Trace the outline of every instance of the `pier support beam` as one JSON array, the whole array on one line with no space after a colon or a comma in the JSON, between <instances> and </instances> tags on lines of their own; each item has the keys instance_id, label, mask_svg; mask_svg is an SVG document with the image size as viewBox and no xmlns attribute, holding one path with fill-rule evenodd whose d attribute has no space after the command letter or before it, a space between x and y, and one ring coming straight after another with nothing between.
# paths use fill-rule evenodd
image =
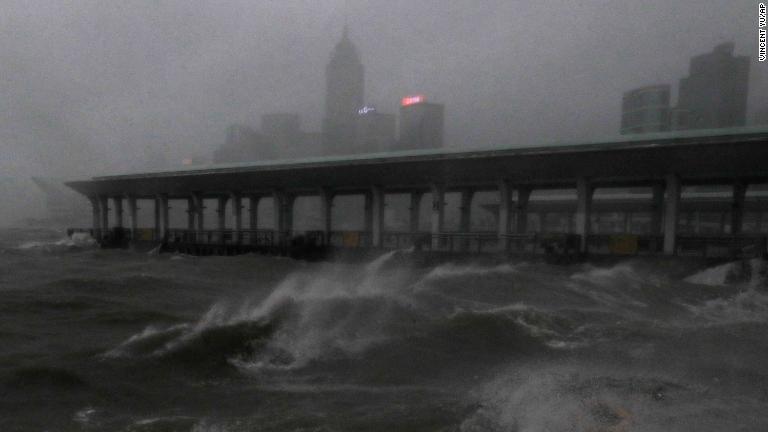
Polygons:
<instances>
[{"instance_id":1,"label":"pier support beam","mask_svg":"<svg viewBox=\"0 0 768 432\"><path fill-rule=\"evenodd\" d=\"M226 228L226 207L228 199L225 195L224 197L218 197L217 202L217 229L222 233ZM223 232L221 235L223 236Z\"/></svg>"},{"instance_id":2,"label":"pier support beam","mask_svg":"<svg viewBox=\"0 0 768 432\"><path fill-rule=\"evenodd\" d=\"M423 196L423 192L419 191L414 191L410 193L409 223L410 231L413 234L418 233L420 229L420 211L421 201Z\"/></svg>"},{"instance_id":3,"label":"pier support beam","mask_svg":"<svg viewBox=\"0 0 768 432\"><path fill-rule=\"evenodd\" d=\"M652 188L651 220L650 234L654 235L658 235L662 234L662 224L664 212L664 197L665 187L661 184L655 184Z\"/></svg>"},{"instance_id":4,"label":"pier support beam","mask_svg":"<svg viewBox=\"0 0 768 432\"><path fill-rule=\"evenodd\" d=\"M240 194L233 191L230 195L230 200L232 208L232 212L234 220L233 235L233 243L240 244L242 240L242 231L243 227L242 220L242 199Z\"/></svg>"},{"instance_id":5,"label":"pier support beam","mask_svg":"<svg viewBox=\"0 0 768 432\"><path fill-rule=\"evenodd\" d=\"M676 241L680 208L681 190L681 180L675 175L666 175L666 196L664 212L664 253L667 255L675 255L676 251Z\"/></svg>"},{"instance_id":6,"label":"pier support beam","mask_svg":"<svg viewBox=\"0 0 768 432\"><path fill-rule=\"evenodd\" d=\"M321 202L321 211L322 227L324 239L324 243L327 245L331 245L332 227L332 213L334 196L334 192L329 188L321 188L319 194Z\"/></svg>"},{"instance_id":7,"label":"pier support beam","mask_svg":"<svg viewBox=\"0 0 768 432\"><path fill-rule=\"evenodd\" d=\"M119 228L123 228L123 201L121 196L116 196L118 197L113 197L113 206L115 210L115 227Z\"/></svg>"},{"instance_id":8,"label":"pier support beam","mask_svg":"<svg viewBox=\"0 0 768 432\"><path fill-rule=\"evenodd\" d=\"M579 253L587 253L587 238L590 233L592 199L594 188L585 177L577 179L577 196L576 227L576 234L581 235Z\"/></svg>"},{"instance_id":9,"label":"pier support beam","mask_svg":"<svg viewBox=\"0 0 768 432\"><path fill-rule=\"evenodd\" d=\"M460 209L459 232L468 233L471 231L471 205L475 191L467 188L460 191ZM469 239L461 239L459 246L460 249L463 253L469 249Z\"/></svg>"},{"instance_id":10,"label":"pier support beam","mask_svg":"<svg viewBox=\"0 0 768 432\"><path fill-rule=\"evenodd\" d=\"M100 214L100 218L101 238L105 237L108 233L110 228L109 221L109 199L105 196L101 196L99 199Z\"/></svg>"},{"instance_id":11,"label":"pier support beam","mask_svg":"<svg viewBox=\"0 0 768 432\"><path fill-rule=\"evenodd\" d=\"M286 234L290 237L293 223L293 209L294 197L287 194L281 191L275 191L273 194L274 206L275 228L276 231L279 235Z\"/></svg>"},{"instance_id":12,"label":"pier support beam","mask_svg":"<svg viewBox=\"0 0 768 432\"><path fill-rule=\"evenodd\" d=\"M134 240L138 239L138 213L137 200L135 196L129 195L126 198L128 210L129 226L130 231L131 229L131 239Z\"/></svg>"},{"instance_id":13,"label":"pier support beam","mask_svg":"<svg viewBox=\"0 0 768 432\"><path fill-rule=\"evenodd\" d=\"M373 186L370 193L371 197L371 229L372 247L377 248L383 247L384 235L384 218L385 196L383 187L379 186Z\"/></svg>"},{"instance_id":14,"label":"pier support beam","mask_svg":"<svg viewBox=\"0 0 768 432\"><path fill-rule=\"evenodd\" d=\"M249 198L250 202L249 217L249 230L258 230L258 207L261 197L258 195L250 195Z\"/></svg>"},{"instance_id":15,"label":"pier support beam","mask_svg":"<svg viewBox=\"0 0 768 432\"><path fill-rule=\"evenodd\" d=\"M527 233L527 223L528 217L527 210L532 190L530 187L519 187L516 189L517 193L517 199L515 207L515 230L517 234L523 234Z\"/></svg>"},{"instance_id":16,"label":"pier support beam","mask_svg":"<svg viewBox=\"0 0 768 432\"><path fill-rule=\"evenodd\" d=\"M467 233L471 231L471 206L475 191L471 189L463 189L460 193L460 212L459 231L462 232Z\"/></svg>"},{"instance_id":17,"label":"pier support beam","mask_svg":"<svg viewBox=\"0 0 768 432\"><path fill-rule=\"evenodd\" d=\"M191 197L187 199L187 211L186 209L187 217L187 228L190 232L195 230L195 215L196 211L195 206L195 200Z\"/></svg>"},{"instance_id":18,"label":"pier support beam","mask_svg":"<svg viewBox=\"0 0 768 432\"><path fill-rule=\"evenodd\" d=\"M510 233L510 228L511 214L513 205L512 196L512 188L510 182L506 180L501 180L498 182L499 196L498 233L499 239L499 249L506 252L509 243L507 237Z\"/></svg>"},{"instance_id":19,"label":"pier support beam","mask_svg":"<svg viewBox=\"0 0 768 432\"><path fill-rule=\"evenodd\" d=\"M736 235L741 234L743 229L744 208L745 198L746 198L747 184L740 182L736 182L733 186L732 198L731 221L731 234Z\"/></svg>"},{"instance_id":20,"label":"pier support beam","mask_svg":"<svg viewBox=\"0 0 768 432\"><path fill-rule=\"evenodd\" d=\"M205 228L204 219L204 210L205 210L203 197L201 193L197 192L192 194L191 198L191 202L193 206L194 221L196 225L197 235L199 236L199 240L202 240L202 236Z\"/></svg>"},{"instance_id":21,"label":"pier support beam","mask_svg":"<svg viewBox=\"0 0 768 432\"><path fill-rule=\"evenodd\" d=\"M169 227L169 200L167 195L162 194L156 196L155 205L155 226L156 240L164 241L168 235Z\"/></svg>"},{"instance_id":22,"label":"pier support beam","mask_svg":"<svg viewBox=\"0 0 768 432\"><path fill-rule=\"evenodd\" d=\"M373 197L371 191L364 192L364 231L370 235L372 234L373 228Z\"/></svg>"},{"instance_id":23,"label":"pier support beam","mask_svg":"<svg viewBox=\"0 0 768 432\"><path fill-rule=\"evenodd\" d=\"M444 211L445 203L444 199L445 191L445 185L441 184L431 184L432 204L431 225L432 243L432 250L440 250L441 242L440 236L444 230Z\"/></svg>"}]
</instances>

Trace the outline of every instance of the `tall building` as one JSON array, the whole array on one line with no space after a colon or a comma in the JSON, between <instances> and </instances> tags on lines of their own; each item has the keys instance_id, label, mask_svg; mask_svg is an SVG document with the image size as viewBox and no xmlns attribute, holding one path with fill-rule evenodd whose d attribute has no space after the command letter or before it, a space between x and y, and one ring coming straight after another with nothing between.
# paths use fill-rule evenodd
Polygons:
<instances>
[{"instance_id":1,"label":"tall building","mask_svg":"<svg viewBox=\"0 0 768 432\"><path fill-rule=\"evenodd\" d=\"M359 109L364 105L364 67L360 59L357 49L350 39L348 30L345 26L341 39L334 48L326 70L326 101L325 114L323 122L323 140L325 154L344 154L353 152L356 138L356 123Z\"/></svg>"},{"instance_id":2,"label":"tall building","mask_svg":"<svg viewBox=\"0 0 768 432\"><path fill-rule=\"evenodd\" d=\"M668 131L670 127L670 85L654 85L636 89L626 92L623 97L621 127L621 134L631 134Z\"/></svg>"},{"instance_id":3,"label":"tall building","mask_svg":"<svg viewBox=\"0 0 768 432\"><path fill-rule=\"evenodd\" d=\"M356 153L363 153L385 152L394 148L396 140L396 115L380 113L373 107L365 106L358 111L356 135Z\"/></svg>"},{"instance_id":4,"label":"tall building","mask_svg":"<svg viewBox=\"0 0 768 432\"><path fill-rule=\"evenodd\" d=\"M400 109L400 137L396 148L402 150L426 149L441 148L443 144L444 114L444 106L440 104L428 103L423 95L403 98Z\"/></svg>"},{"instance_id":5,"label":"tall building","mask_svg":"<svg viewBox=\"0 0 768 432\"><path fill-rule=\"evenodd\" d=\"M750 60L749 56L734 56L734 43L726 43L718 46L710 53L691 58L689 76L681 79L678 104L679 114L688 117L679 121L690 129L724 128L746 126L746 118Z\"/></svg>"}]
</instances>

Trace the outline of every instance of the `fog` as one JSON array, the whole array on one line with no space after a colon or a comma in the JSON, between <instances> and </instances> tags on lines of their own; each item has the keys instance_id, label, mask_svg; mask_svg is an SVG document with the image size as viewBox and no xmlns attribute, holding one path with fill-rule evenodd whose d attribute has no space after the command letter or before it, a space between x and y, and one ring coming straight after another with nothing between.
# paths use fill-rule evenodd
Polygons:
<instances>
[{"instance_id":1,"label":"fog","mask_svg":"<svg viewBox=\"0 0 768 432\"><path fill-rule=\"evenodd\" d=\"M366 68L366 99L384 112L396 112L398 98L415 91L446 105L446 145L450 147L520 146L605 139L618 134L622 93L630 88L653 83L676 83L687 73L689 57L710 51L718 43L734 41L737 54L752 56L749 117L768 97L768 75L757 59L756 3L750 0L602 1L431 0L347 1L336 0L234 1L218 2L195 0L98 1L36 1L6 0L2 3L0 49L0 177L28 178L31 174L78 179L99 173L120 172L179 165L184 157L205 161L224 140L226 127L234 122L258 126L260 115L280 111L300 112L304 130L319 130L323 109L326 63L346 21ZM29 195L12 199L12 209L0 219L39 210Z\"/></svg>"}]
</instances>

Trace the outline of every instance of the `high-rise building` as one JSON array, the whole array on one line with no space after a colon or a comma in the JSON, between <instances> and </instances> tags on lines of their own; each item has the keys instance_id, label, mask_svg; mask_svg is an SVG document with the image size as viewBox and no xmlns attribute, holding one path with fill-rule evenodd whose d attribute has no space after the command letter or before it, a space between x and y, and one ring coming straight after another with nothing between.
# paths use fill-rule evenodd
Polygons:
<instances>
[{"instance_id":1,"label":"high-rise building","mask_svg":"<svg viewBox=\"0 0 768 432\"><path fill-rule=\"evenodd\" d=\"M389 151L394 148L396 140L396 115L380 113L373 107L367 106L362 108L358 111L356 137L356 153L369 153Z\"/></svg>"},{"instance_id":2,"label":"high-rise building","mask_svg":"<svg viewBox=\"0 0 768 432\"><path fill-rule=\"evenodd\" d=\"M341 39L334 48L326 70L326 99L325 116L323 122L323 137L325 154L344 154L353 152L356 139L356 123L359 109L363 107L364 97L364 67L360 59L357 49L350 39L348 30L345 26Z\"/></svg>"},{"instance_id":3,"label":"high-rise building","mask_svg":"<svg viewBox=\"0 0 768 432\"><path fill-rule=\"evenodd\" d=\"M621 127L621 134L631 134L668 131L670 127L670 85L654 85L636 89L626 92L623 97Z\"/></svg>"},{"instance_id":4,"label":"high-rise building","mask_svg":"<svg viewBox=\"0 0 768 432\"><path fill-rule=\"evenodd\" d=\"M686 125L690 129L721 128L746 126L746 118L750 60L749 56L734 56L734 43L726 43L718 46L710 53L691 58L689 76L681 79L680 84L678 105L679 113L686 116L686 119L680 119L680 123Z\"/></svg>"},{"instance_id":5,"label":"high-rise building","mask_svg":"<svg viewBox=\"0 0 768 432\"><path fill-rule=\"evenodd\" d=\"M443 144L444 114L444 106L440 104L428 103L423 95L403 98L400 109L400 135L397 149L405 150L441 148Z\"/></svg>"}]
</instances>

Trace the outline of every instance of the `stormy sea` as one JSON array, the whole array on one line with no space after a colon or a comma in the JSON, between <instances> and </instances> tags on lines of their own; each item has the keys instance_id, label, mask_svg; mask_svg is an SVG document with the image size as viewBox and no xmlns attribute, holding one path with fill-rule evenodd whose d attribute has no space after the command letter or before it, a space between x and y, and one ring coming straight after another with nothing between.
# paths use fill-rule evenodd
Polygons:
<instances>
[{"instance_id":1,"label":"stormy sea","mask_svg":"<svg viewBox=\"0 0 768 432\"><path fill-rule=\"evenodd\" d=\"M552 265L536 261L416 263L406 250L384 254L364 262L310 263L269 256L197 257L97 249L87 237L67 238L57 231L0 230L0 431L621 431L768 431L768 293L763 262L712 264L640 259L595 264Z\"/></svg>"}]
</instances>

